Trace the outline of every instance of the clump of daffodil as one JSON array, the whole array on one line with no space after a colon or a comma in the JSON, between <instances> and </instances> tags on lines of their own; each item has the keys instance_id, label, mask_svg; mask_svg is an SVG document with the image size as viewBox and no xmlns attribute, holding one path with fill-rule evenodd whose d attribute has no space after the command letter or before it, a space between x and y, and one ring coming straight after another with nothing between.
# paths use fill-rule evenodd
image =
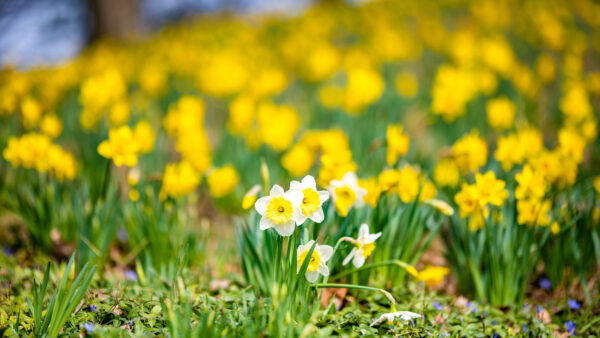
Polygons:
<instances>
[{"instance_id":1,"label":"clump of daffodil","mask_svg":"<svg viewBox=\"0 0 600 338\"><path fill-rule=\"evenodd\" d=\"M476 174L476 184L463 184L460 192L455 195L455 201L459 206L459 214L461 218L469 218L469 230L476 230L481 229L485 224L485 220L489 214L489 205L499 207L504 203L504 201L507 197L508 193L504 188L506 182L496 179L495 175L491 170L483 175L479 173Z\"/></svg>"},{"instance_id":2,"label":"clump of daffodil","mask_svg":"<svg viewBox=\"0 0 600 338\"><path fill-rule=\"evenodd\" d=\"M435 182L438 186L443 187L447 186L450 187L457 187L460 179L460 174L457 166L455 162L451 159L442 159L434 168L433 178Z\"/></svg>"},{"instance_id":3,"label":"clump of daffodil","mask_svg":"<svg viewBox=\"0 0 600 338\"><path fill-rule=\"evenodd\" d=\"M138 159L139 147L132 130L129 126L122 126L118 128L109 130L109 139L101 142L98 147L98 153L102 156L106 158L112 159L116 166L120 166L124 165L131 167L137 165Z\"/></svg>"},{"instance_id":4,"label":"clump of daffodil","mask_svg":"<svg viewBox=\"0 0 600 338\"><path fill-rule=\"evenodd\" d=\"M296 221L303 221L307 218L302 214L301 204L303 200L303 195L301 191L297 190L289 190L286 192L280 185L274 185L270 191L269 196L265 196L258 199L255 204L256 211L262 216L260 222L259 226L261 230L266 230L273 227L279 235L286 237L291 235L294 231L296 224L299 226L303 224Z\"/></svg>"},{"instance_id":5,"label":"clump of daffodil","mask_svg":"<svg viewBox=\"0 0 600 338\"><path fill-rule=\"evenodd\" d=\"M381 232L373 234L369 234L369 228L368 224L362 224L359 229L359 233L357 238L351 241L355 246L344 260L342 265L346 265L352 260L353 265L357 268L360 268L364 264L366 260L372 253L375 248L374 242L381 236Z\"/></svg>"},{"instance_id":6,"label":"clump of daffodil","mask_svg":"<svg viewBox=\"0 0 600 338\"><path fill-rule=\"evenodd\" d=\"M49 136L49 137L54 139L58 137L62 133L63 127L62 121L60 119L56 114L47 114L43 116L40 125L40 129L44 134Z\"/></svg>"},{"instance_id":7,"label":"clump of daffodil","mask_svg":"<svg viewBox=\"0 0 600 338\"><path fill-rule=\"evenodd\" d=\"M530 165L528 164L523 167L522 171L515 176L515 178L518 184L515 190L515 197L517 201L518 224L546 226L550 225L551 221L549 217L549 212L551 205L550 201L544 198L548 187L543 175L539 173L535 173Z\"/></svg>"},{"instance_id":8,"label":"clump of daffodil","mask_svg":"<svg viewBox=\"0 0 600 338\"><path fill-rule=\"evenodd\" d=\"M329 276L329 269L326 263L333 255L333 247L326 245L320 245L313 240L311 240L303 245L298 246L297 251L297 273L299 273L302 266L306 259L309 259L308 265L305 274L306 279L311 283L315 283L320 275ZM314 245L313 251L310 257L307 257L309 252Z\"/></svg>"},{"instance_id":9,"label":"clump of daffodil","mask_svg":"<svg viewBox=\"0 0 600 338\"><path fill-rule=\"evenodd\" d=\"M347 172L341 180L332 180L328 189L333 197L332 200L338 214L345 218L352 207L361 207L364 203L364 196L366 195L367 191L358 185L358 180L355 173L351 172Z\"/></svg>"},{"instance_id":10,"label":"clump of daffodil","mask_svg":"<svg viewBox=\"0 0 600 338\"><path fill-rule=\"evenodd\" d=\"M46 135L34 132L25 134L20 137L9 137L7 146L3 151L3 157L10 162L13 167L23 167L27 169L34 169L39 172L48 172L56 177L60 181L67 179L74 179L77 167L75 159L73 155L52 142L52 140Z\"/></svg>"},{"instance_id":11,"label":"clump of daffodil","mask_svg":"<svg viewBox=\"0 0 600 338\"><path fill-rule=\"evenodd\" d=\"M231 193L236 187L239 181L239 175L233 166L228 164L220 168L215 169L210 172L207 177L207 181L209 188L211 196L218 198L225 196Z\"/></svg>"},{"instance_id":12,"label":"clump of daffodil","mask_svg":"<svg viewBox=\"0 0 600 338\"><path fill-rule=\"evenodd\" d=\"M318 191L317 188L315 179L310 175L305 176L301 182L296 181L292 181L289 189L301 191L303 198L300 204L300 208L302 212L301 216L296 221L301 225L307 218L317 223L324 221L324 213L322 207L323 203L329 199L329 191Z\"/></svg>"},{"instance_id":13,"label":"clump of daffodil","mask_svg":"<svg viewBox=\"0 0 600 338\"><path fill-rule=\"evenodd\" d=\"M390 125L387 127L386 134L387 149L386 158L387 164L391 166L395 165L398 160L398 157L403 156L408 152L410 140L408 136L402 133L403 128L402 125Z\"/></svg>"},{"instance_id":14,"label":"clump of daffodil","mask_svg":"<svg viewBox=\"0 0 600 338\"><path fill-rule=\"evenodd\" d=\"M486 163L488 151L486 141L479 136L477 131L472 131L472 132L464 136L453 144L452 149L452 156L458 168L461 173L474 172Z\"/></svg>"}]
</instances>

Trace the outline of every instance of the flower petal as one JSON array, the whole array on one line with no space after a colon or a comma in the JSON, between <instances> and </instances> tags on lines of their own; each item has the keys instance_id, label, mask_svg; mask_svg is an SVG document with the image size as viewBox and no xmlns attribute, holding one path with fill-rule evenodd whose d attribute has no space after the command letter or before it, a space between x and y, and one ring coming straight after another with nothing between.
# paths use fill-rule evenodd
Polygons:
<instances>
[{"instance_id":1,"label":"flower petal","mask_svg":"<svg viewBox=\"0 0 600 338\"><path fill-rule=\"evenodd\" d=\"M279 233L278 234L284 237L288 237L289 236L294 232L295 228L295 224L294 220L290 220L290 221L274 226L275 230Z\"/></svg>"},{"instance_id":2,"label":"flower petal","mask_svg":"<svg viewBox=\"0 0 600 338\"><path fill-rule=\"evenodd\" d=\"M319 276L319 273L316 271L309 271L307 270L305 274L306 279L311 283L315 283L317 280Z\"/></svg>"},{"instance_id":3,"label":"flower petal","mask_svg":"<svg viewBox=\"0 0 600 338\"><path fill-rule=\"evenodd\" d=\"M291 202L294 206L298 206L301 204L304 197L303 193L299 190L288 190L288 191L284 193L284 198Z\"/></svg>"},{"instance_id":4,"label":"flower petal","mask_svg":"<svg viewBox=\"0 0 600 338\"><path fill-rule=\"evenodd\" d=\"M302 190L302 184L300 182L296 181L291 181L290 185L290 189L297 190Z\"/></svg>"},{"instance_id":5,"label":"flower petal","mask_svg":"<svg viewBox=\"0 0 600 338\"><path fill-rule=\"evenodd\" d=\"M320 245L317 249L318 252L320 257L324 262L328 261L331 257L333 253L333 249L331 246L327 245Z\"/></svg>"},{"instance_id":6,"label":"flower petal","mask_svg":"<svg viewBox=\"0 0 600 338\"><path fill-rule=\"evenodd\" d=\"M270 191L270 196L277 197L275 196L280 196L284 195L284 189L280 186L276 184L275 184Z\"/></svg>"},{"instance_id":7,"label":"flower petal","mask_svg":"<svg viewBox=\"0 0 600 338\"><path fill-rule=\"evenodd\" d=\"M369 234L369 225L365 223L364 223L360 226L359 230L358 239L366 239Z\"/></svg>"},{"instance_id":8,"label":"flower petal","mask_svg":"<svg viewBox=\"0 0 600 338\"><path fill-rule=\"evenodd\" d=\"M309 175L306 175L302 180L302 184L304 188L311 188L315 190L316 190L316 182L313 176Z\"/></svg>"},{"instance_id":9,"label":"flower petal","mask_svg":"<svg viewBox=\"0 0 600 338\"><path fill-rule=\"evenodd\" d=\"M329 191L323 190L325 191L318 191L320 202L322 204L329 199L330 195Z\"/></svg>"},{"instance_id":10,"label":"flower petal","mask_svg":"<svg viewBox=\"0 0 600 338\"><path fill-rule=\"evenodd\" d=\"M262 230L266 230L275 226L275 224L267 217L263 216L260 221L259 225L259 229Z\"/></svg>"},{"instance_id":11,"label":"flower petal","mask_svg":"<svg viewBox=\"0 0 600 338\"><path fill-rule=\"evenodd\" d=\"M263 216L265 215L267 207L272 198L271 196L266 196L259 198L255 203L255 208L258 213Z\"/></svg>"},{"instance_id":12,"label":"flower petal","mask_svg":"<svg viewBox=\"0 0 600 338\"><path fill-rule=\"evenodd\" d=\"M358 249L354 256L353 263L353 265L357 268L359 268L363 266L365 262L365 258L362 249Z\"/></svg>"},{"instance_id":13,"label":"flower petal","mask_svg":"<svg viewBox=\"0 0 600 338\"><path fill-rule=\"evenodd\" d=\"M355 254L358 248L354 247L348 256L344 259L343 264L344 265L346 265L351 261Z\"/></svg>"},{"instance_id":14,"label":"flower petal","mask_svg":"<svg viewBox=\"0 0 600 338\"><path fill-rule=\"evenodd\" d=\"M322 208L319 208L319 209L312 213L309 218L314 222L317 223L321 223L324 219L324 213Z\"/></svg>"}]
</instances>

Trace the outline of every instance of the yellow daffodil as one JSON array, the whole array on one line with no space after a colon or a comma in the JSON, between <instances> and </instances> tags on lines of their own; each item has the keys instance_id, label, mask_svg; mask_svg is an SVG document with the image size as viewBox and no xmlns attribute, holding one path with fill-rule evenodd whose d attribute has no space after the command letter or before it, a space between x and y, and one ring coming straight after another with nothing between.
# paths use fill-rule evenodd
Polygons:
<instances>
[{"instance_id":1,"label":"yellow daffodil","mask_svg":"<svg viewBox=\"0 0 600 338\"><path fill-rule=\"evenodd\" d=\"M349 210L353 207L361 207L364 203L364 196L366 195L367 191L358 185L358 181L355 173L351 172L347 172L341 180L332 180L330 186L328 189L333 197L332 200L335 206L337 212L340 216L345 217L348 215Z\"/></svg>"},{"instance_id":2,"label":"yellow daffodil","mask_svg":"<svg viewBox=\"0 0 600 338\"><path fill-rule=\"evenodd\" d=\"M239 175L233 166L228 164L220 168L214 170L209 173L207 177L207 181L209 188L211 196L218 198L225 196L229 194L234 190L237 185L239 181Z\"/></svg>"},{"instance_id":3,"label":"yellow daffodil","mask_svg":"<svg viewBox=\"0 0 600 338\"><path fill-rule=\"evenodd\" d=\"M137 142L130 127L126 126L122 126L116 129L110 129L109 134L109 139L101 142L98 148L98 153L102 156L106 158L112 159L117 166L125 165L131 167L135 166L138 161L138 157L139 147Z\"/></svg>"}]
</instances>

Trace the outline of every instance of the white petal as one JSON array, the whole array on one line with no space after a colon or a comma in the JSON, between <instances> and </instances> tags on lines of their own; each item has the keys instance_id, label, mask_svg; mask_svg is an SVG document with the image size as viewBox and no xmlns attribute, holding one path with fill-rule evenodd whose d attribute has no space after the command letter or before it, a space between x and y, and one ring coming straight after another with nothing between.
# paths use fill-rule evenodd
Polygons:
<instances>
[{"instance_id":1,"label":"white petal","mask_svg":"<svg viewBox=\"0 0 600 338\"><path fill-rule=\"evenodd\" d=\"M355 173L353 172L348 172L343 176L342 181L349 184L353 184L352 183L356 184L357 180L357 177Z\"/></svg>"},{"instance_id":2,"label":"white petal","mask_svg":"<svg viewBox=\"0 0 600 338\"><path fill-rule=\"evenodd\" d=\"M325 262L321 261L317 269L317 273L318 272L324 276L326 277L329 276L329 270Z\"/></svg>"},{"instance_id":3,"label":"white petal","mask_svg":"<svg viewBox=\"0 0 600 338\"><path fill-rule=\"evenodd\" d=\"M329 199L330 195L329 191L318 191L320 202L322 204Z\"/></svg>"},{"instance_id":4,"label":"white petal","mask_svg":"<svg viewBox=\"0 0 600 338\"><path fill-rule=\"evenodd\" d=\"M316 190L316 182L313 176L309 175L306 175L302 180L302 184L304 188L311 188L315 190Z\"/></svg>"},{"instance_id":5,"label":"white petal","mask_svg":"<svg viewBox=\"0 0 600 338\"><path fill-rule=\"evenodd\" d=\"M284 194L284 198L291 202L294 206L298 206L301 204L304 197L303 193L299 190L289 190Z\"/></svg>"},{"instance_id":6,"label":"white petal","mask_svg":"<svg viewBox=\"0 0 600 338\"><path fill-rule=\"evenodd\" d=\"M367 191L361 188L359 188L355 190L356 195L356 199L354 205L356 207L362 207L364 204L364 196L366 195Z\"/></svg>"},{"instance_id":7,"label":"white petal","mask_svg":"<svg viewBox=\"0 0 600 338\"><path fill-rule=\"evenodd\" d=\"M300 182L296 181L291 181L290 185L290 189L301 190L302 190L302 184Z\"/></svg>"},{"instance_id":8,"label":"white petal","mask_svg":"<svg viewBox=\"0 0 600 338\"><path fill-rule=\"evenodd\" d=\"M314 212L310 215L310 219L314 222L317 223L321 223L324 219L324 213L322 208L320 208Z\"/></svg>"},{"instance_id":9,"label":"white petal","mask_svg":"<svg viewBox=\"0 0 600 338\"><path fill-rule=\"evenodd\" d=\"M369 234L369 228L368 224L364 223L360 226L359 231L358 238L361 239L365 239Z\"/></svg>"},{"instance_id":10,"label":"white petal","mask_svg":"<svg viewBox=\"0 0 600 338\"><path fill-rule=\"evenodd\" d=\"M270 196L266 196L258 199L255 203L255 208L257 212L261 215L264 215L266 212L267 207L272 198Z\"/></svg>"},{"instance_id":11,"label":"white petal","mask_svg":"<svg viewBox=\"0 0 600 338\"><path fill-rule=\"evenodd\" d=\"M295 221L298 226L302 225L306 220L307 218L303 213L300 208L294 207L293 217Z\"/></svg>"},{"instance_id":12,"label":"white petal","mask_svg":"<svg viewBox=\"0 0 600 338\"><path fill-rule=\"evenodd\" d=\"M315 283L317 280L319 276L319 273L316 271L309 271L307 270L305 274L306 279L310 282L313 283Z\"/></svg>"},{"instance_id":13,"label":"white petal","mask_svg":"<svg viewBox=\"0 0 600 338\"><path fill-rule=\"evenodd\" d=\"M355 253L353 261L353 265L357 268L359 268L364 265L365 261L364 255L362 250L360 249Z\"/></svg>"},{"instance_id":14,"label":"white petal","mask_svg":"<svg viewBox=\"0 0 600 338\"><path fill-rule=\"evenodd\" d=\"M348 256L344 259L343 264L343 265L347 265L354 256L358 248L354 247Z\"/></svg>"},{"instance_id":15,"label":"white petal","mask_svg":"<svg viewBox=\"0 0 600 338\"><path fill-rule=\"evenodd\" d=\"M321 259L326 262L327 261L330 259L333 253L333 249L331 246L327 245L320 245L318 248L318 252Z\"/></svg>"},{"instance_id":16,"label":"white petal","mask_svg":"<svg viewBox=\"0 0 600 338\"><path fill-rule=\"evenodd\" d=\"M413 312L407 311L398 311L400 312L395 312L394 315L399 317L402 319L407 321L418 318L421 318L421 315Z\"/></svg>"},{"instance_id":17,"label":"white petal","mask_svg":"<svg viewBox=\"0 0 600 338\"><path fill-rule=\"evenodd\" d=\"M385 321L386 318L385 315L383 315L381 316L371 323L370 326L374 326L380 323Z\"/></svg>"},{"instance_id":18,"label":"white petal","mask_svg":"<svg viewBox=\"0 0 600 338\"><path fill-rule=\"evenodd\" d=\"M278 233L280 235L284 237L290 236L294 231L295 229L295 222L292 220L289 221L278 225L273 226Z\"/></svg>"},{"instance_id":19,"label":"white petal","mask_svg":"<svg viewBox=\"0 0 600 338\"><path fill-rule=\"evenodd\" d=\"M379 233L373 234L371 234L367 235L366 240L364 242L365 244L372 243L380 237L382 233L380 231Z\"/></svg>"},{"instance_id":20,"label":"white petal","mask_svg":"<svg viewBox=\"0 0 600 338\"><path fill-rule=\"evenodd\" d=\"M275 184L270 191L270 196L277 197L275 196L280 196L284 195L284 189L280 186L276 184Z\"/></svg>"},{"instance_id":21,"label":"white petal","mask_svg":"<svg viewBox=\"0 0 600 338\"><path fill-rule=\"evenodd\" d=\"M268 217L264 216L263 216L260 221L259 228L261 230L265 230L271 228L275 226L274 222L271 221Z\"/></svg>"}]
</instances>

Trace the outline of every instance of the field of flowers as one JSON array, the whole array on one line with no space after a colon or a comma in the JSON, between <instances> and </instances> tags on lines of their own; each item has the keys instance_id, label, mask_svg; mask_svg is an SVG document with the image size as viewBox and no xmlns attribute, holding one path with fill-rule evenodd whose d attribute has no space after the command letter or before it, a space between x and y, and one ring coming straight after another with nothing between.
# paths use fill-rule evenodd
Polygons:
<instances>
[{"instance_id":1,"label":"field of flowers","mask_svg":"<svg viewBox=\"0 0 600 338\"><path fill-rule=\"evenodd\" d=\"M458 336L596 336L600 334L600 158L598 128L600 105L600 4L591 0L557 1L403 1L379 0L355 6L329 0L316 4L299 16L211 14L192 18L135 41L98 40L76 58L58 66L19 70L6 66L0 73L0 264L0 336L302 336L361 335Z\"/></svg>"}]
</instances>

